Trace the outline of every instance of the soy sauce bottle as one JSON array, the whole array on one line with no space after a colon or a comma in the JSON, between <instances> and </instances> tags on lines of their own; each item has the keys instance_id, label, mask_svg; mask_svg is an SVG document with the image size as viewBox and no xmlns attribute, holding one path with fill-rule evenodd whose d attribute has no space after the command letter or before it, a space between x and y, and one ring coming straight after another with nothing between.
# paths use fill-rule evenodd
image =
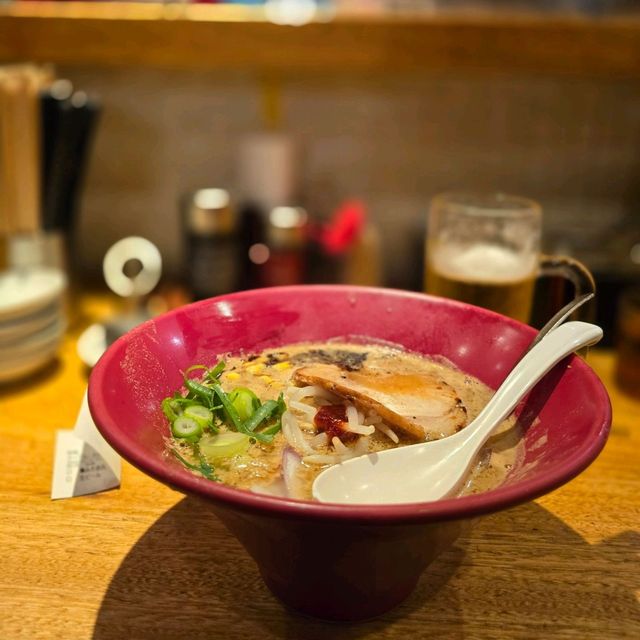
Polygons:
<instances>
[{"instance_id":1,"label":"soy sauce bottle","mask_svg":"<svg viewBox=\"0 0 640 640\"><path fill-rule=\"evenodd\" d=\"M187 198L184 207L183 220L186 242L185 250L186 258L187 283L194 299L203 299L235 291L239 285L240 267L240 252L237 215L228 192L224 189L208 188L196 191Z\"/></svg>"}]
</instances>

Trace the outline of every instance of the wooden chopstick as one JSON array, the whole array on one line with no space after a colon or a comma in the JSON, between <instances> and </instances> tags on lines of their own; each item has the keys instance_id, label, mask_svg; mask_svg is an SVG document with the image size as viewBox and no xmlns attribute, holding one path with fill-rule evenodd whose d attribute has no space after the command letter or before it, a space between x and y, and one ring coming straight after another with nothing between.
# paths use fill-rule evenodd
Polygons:
<instances>
[{"instance_id":1,"label":"wooden chopstick","mask_svg":"<svg viewBox=\"0 0 640 640\"><path fill-rule=\"evenodd\" d=\"M4 240L11 230L10 212L10 206L8 198L8 193L9 185L5 174L4 149L3 112L4 114L4 89L1 75L0 78L0 239ZM0 268L4 267L4 260L1 260Z\"/></svg>"},{"instance_id":2,"label":"wooden chopstick","mask_svg":"<svg viewBox=\"0 0 640 640\"><path fill-rule=\"evenodd\" d=\"M17 229L17 210L19 205L18 180L16 173L16 134L14 122L14 116L16 97L19 90L19 81L15 74L4 72L0 74L0 123L2 127L2 151L0 164L2 168L3 204L4 216L6 221L7 233L15 233Z\"/></svg>"},{"instance_id":3,"label":"wooden chopstick","mask_svg":"<svg viewBox=\"0 0 640 640\"><path fill-rule=\"evenodd\" d=\"M24 169L26 173L24 196L26 202L24 220L25 231L34 232L41 228L41 137L40 94L41 87L39 75L32 73L26 75L26 83L24 97L25 110L23 116L22 123L23 127Z\"/></svg>"}]
</instances>

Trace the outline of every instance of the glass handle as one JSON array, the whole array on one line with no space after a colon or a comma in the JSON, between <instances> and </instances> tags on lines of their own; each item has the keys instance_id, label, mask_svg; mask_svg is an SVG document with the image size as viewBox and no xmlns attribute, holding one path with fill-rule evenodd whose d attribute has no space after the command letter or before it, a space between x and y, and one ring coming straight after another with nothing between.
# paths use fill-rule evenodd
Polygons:
<instances>
[{"instance_id":1,"label":"glass handle","mask_svg":"<svg viewBox=\"0 0 640 640\"><path fill-rule=\"evenodd\" d=\"M593 277L590 271L583 263L573 258L566 256L560 256L542 255L540 259L539 270L539 274L546 276L560 276L572 283L574 288L574 299L589 293L595 294L596 290L596 285Z\"/></svg>"},{"instance_id":2,"label":"glass handle","mask_svg":"<svg viewBox=\"0 0 640 640\"><path fill-rule=\"evenodd\" d=\"M570 281L574 286L574 293L575 297L585 294L596 292L596 286L592 275L588 268L578 260L565 256L558 256L542 255L540 261L540 271L541 275L550 276L561 276Z\"/></svg>"}]
</instances>

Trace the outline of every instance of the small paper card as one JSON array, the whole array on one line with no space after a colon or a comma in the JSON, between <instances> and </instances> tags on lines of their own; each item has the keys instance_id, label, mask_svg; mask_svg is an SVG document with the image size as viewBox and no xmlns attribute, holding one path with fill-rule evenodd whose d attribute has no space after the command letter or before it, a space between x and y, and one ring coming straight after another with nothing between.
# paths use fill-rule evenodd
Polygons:
<instances>
[{"instance_id":1,"label":"small paper card","mask_svg":"<svg viewBox=\"0 0 640 640\"><path fill-rule=\"evenodd\" d=\"M120 485L121 467L120 458L99 433L90 415L86 392L73 430L61 430L57 431L51 496L52 500L90 494L116 488Z\"/></svg>"}]
</instances>

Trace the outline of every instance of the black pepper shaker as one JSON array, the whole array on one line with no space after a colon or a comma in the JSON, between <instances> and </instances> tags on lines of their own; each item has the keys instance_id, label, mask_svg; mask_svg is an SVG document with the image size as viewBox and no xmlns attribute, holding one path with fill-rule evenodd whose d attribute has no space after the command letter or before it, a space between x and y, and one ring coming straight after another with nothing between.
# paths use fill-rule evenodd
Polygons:
<instances>
[{"instance_id":1,"label":"black pepper shaker","mask_svg":"<svg viewBox=\"0 0 640 640\"><path fill-rule=\"evenodd\" d=\"M197 190L186 199L183 215L186 240L186 258L188 285L195 299L203 299L231 292L238 288L240 272L240 257L237 215L227 190L213 188Z\"/></svg>"}]
</instances>

